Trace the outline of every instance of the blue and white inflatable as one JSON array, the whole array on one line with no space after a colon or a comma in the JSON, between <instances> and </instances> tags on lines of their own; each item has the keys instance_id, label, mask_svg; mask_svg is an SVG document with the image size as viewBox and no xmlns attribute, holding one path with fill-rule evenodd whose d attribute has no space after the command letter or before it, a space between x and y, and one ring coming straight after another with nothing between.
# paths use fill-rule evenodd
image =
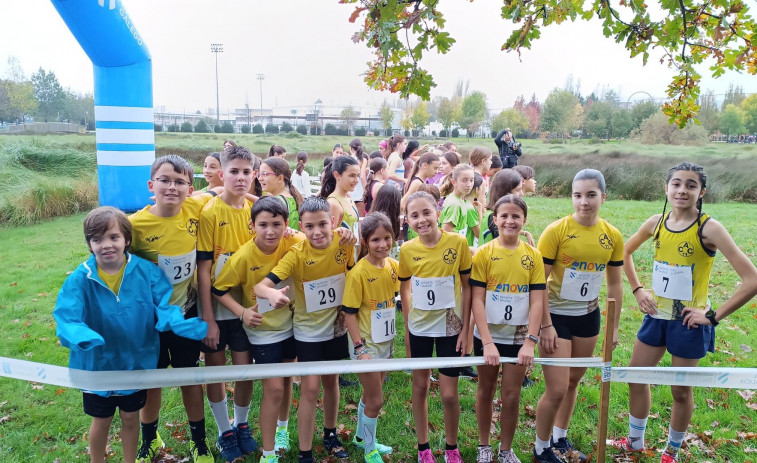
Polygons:
<instances>
[{"instance_id":1,"label":"blue and white inflatable","mask_svg":"<svg viewBox=\"0 0 757 463\"><path fill-rule=\"evenodd\" d=\"M154 130L151 57L147 48L119 0L51 0L60 15L94 65L94 92L99 201L101 205L115 206L125 211L134 211L148 204L151 195L147 188L151 165L155 158L155 143Z\"/></svg>"}]
</instances>

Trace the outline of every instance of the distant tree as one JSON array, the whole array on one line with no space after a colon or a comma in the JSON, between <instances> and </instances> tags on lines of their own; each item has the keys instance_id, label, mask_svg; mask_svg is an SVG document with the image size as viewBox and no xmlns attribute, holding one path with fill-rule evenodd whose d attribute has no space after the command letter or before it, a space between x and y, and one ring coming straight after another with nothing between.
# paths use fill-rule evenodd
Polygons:
<instances>
[{"instance_id":1,"label":"distant tree","mask_svg":"<svg viewBox=\"0 0 757 463\"><path fill-rule=\"evenodd\" d=\"M461 100L458 98L449 99L444 96L440 102L437 120L440 122L448 134L452 125L453 124L458 121L460 112L460 104Z\"/></svg>"},{"instance_id":2,"label":"distant tree","mask_svg":"<svg viewBox=\"0 0 757 463\"><path fill-rule=\"evenodd\" d=\"M66 120L83 125L87 125L94 129L93 120L94 122L94 99L92 94L79 95L68 89L63 91L63 108L60 112L60 119Z\"/></svg>"},{"instance_id":3,"label":"distant tree","mask_svg":"<svg viewBox=\"0 0 757 463\"><path fill-rule=\"evenodd\" d=\"M744 111L739 107L733 104L729 104L722 113L720 119L720 123L721 131L730 137L732 135L739 135L746 132L746 128L744 124Z\"/></svg>"},{"instance_id":4,"label":"distant tree","mask_svg":"<svg viewBox=\"0 0 757 463\"><path fill-rule=\"evenodd\" d=\"M167 127L167 131L170 132L179 132L179 128L180 128L178 124L169 124Z\"/></svg>"},{"instance_id":5,"label":"distant tree","mask_svg":"<svg viewBox=\"0 0 757 463\"><path fill-rule=\"evenodd\" d=\"M293 131L294 130L292 125L288 122L283 122L280 130L283 133L288 133Z\"/></svg>"},{"instance_id":6,"label":"distant tree","mask_svg":"<svg viewBox=\"0 0 757 463\"><path fill-rule=\"evenodd\" d=\"M240 129L241 133L245 134L249 134L251 131L251 126L247 124L243 125L242 125Z\"/></svg>"},{"instance_id":7,"label":"distant tree","mask_svg":"<svg viewBox=\"0 0 757 463\"><path fill-rule=\"evenodd\" d=\"M356 122L359 115L357 111L353 107L349 106L341 111L340 115L340 119L346 127L348 132L347 135L350 133Z\"/></svg>"},{"instance_id":8,"label":"distant tree","mask_svg":"<svg viewBox=\"0 0 757 463\"><path fill-rule=\"evenodd\" d=\"M7 60L6 69L6 76L8 80L12 82L19 83L27 81L25 74L18 58L14 56L9 56Z\"/></svg>"},{"instance_id":9,"label":"distant tree","mask_svg":"<svg viewBox=\"0 0 757 463\"><path fill-rule=\"evenodd\" d=\"M439 137L443 138L447 138L447 133L449 132L445 129L442 129L439 133Z\"/></svg>"},{"instance_id":10,"label":"distant tree","mask_svg":"<svg viewBox=\"0 0 757 463\"><path fill-rule=\"evenodd\" d=\"M324 131L325 135L337 135L337 128L335 125L331 123L327 123L324 127Z\"/></svg>"},{"instance_id":11,"label":"distant tree","mask_svg":"<svg viewBox=\"0 0 757 463\"><path fill-rule=\"evenodd\" d=\"M635 103L631 110L631 116L634 129L640 127L645 120L660 110L659 105L652 101L644 101Z\"/></svg>"},{"instance_id":12,"label":"distant tree","mask_svg":"<svg viewBox=\"0 0 757 463\"><path fill-rule=\"evenodd\" d=\"M714 93L712 90L708 90L701 96L699 101L700 107L698 118L703 126L710 134L719 130L720 122L719 123L720 113L719 106L716 101Z\"/></svg>"},{"instance_id":13,"label":"distant tree","mask_svg":"<svg viewBox=\"0 0 757 463\"><path fill-rule=\"evenodd\" d=\"M610 124L610 133L613 138L624 138L628 136L633 128L633 122L630 111L625 109L616 108L611 115Z\"/></svg>"},{"instance_id":14,"label":"distant tree","mask_svg":"<svg viewBox=\"0 0 757 463\"><path fill-rule=\"evenodd\" d=\"M224 121L220 127L220 133L234 133L234 126L228 121Z\"/></svg>"},{"instance_id":15,"label":"distant tree","mask_svg":"<svg viewBox=\"0 0 757 463\"><path fill-rule=\"evenodd\" d=\"M5 81L0 79L0 122L4 122L12 120L13 116L11 109L10 99L9 99Z\"/></svg>"},{"instance_id":16,"label":"distant tree","mask_svg":"<svg viewBox=\"0 0 757 463\"><path fill-rule=\"evenodd\" d=\"M157 132L162 132L163 130L163 125L158 123L154 123L154 131Z\"/></svg>"},{"instance_id":17,"label":"distant tree","mask_svg":"<svg viewBox=\"0 0 757 463\"><path fill-rule=\"evenodd\" d=\"M610 123L613 113L613 108L611 103L607 101L599 101L593 103L586 109L583 124L583 132L587 135L599 138L609 138L610 134Z\"/></svg>"},{"instance_id":18,"label":"distant tree","mask_svg":"<svg viewBox=\"0 0 757 463\"><path fill-rule=\"evenodd\" d=\"M314 124L310 126L310 134L313 135L321 135L322 131L322 128L316 124Z\"/></svg>"},{"instance_id":19,"label":"distant tree","mask_svg":"<svg viewBox=\"0 0 757 463\"><path fill-rule=\"evenodd\" d=\"M367 132L367 131L366 127L358 127L354 129L354 135L357 137L361 137L366 136Z\"/></svg>"},{"instance_id":20,"label":"distant tree","mask_svg":"<svg viewBox=\"0 0 757 463\"><path fill-rule=\"evenodd\" d=\"M299 124L296 129L297 132L302 135L307 135L308 131L308 130L307 126L303 124Z\"/></svg>"},{"instance_id":21,"label":"distant tree","mask_svg":"<svg viewBox=\"0 0 757 463\"><path fill-rule=\"evenodd\" d=\"M459 136L459 129L457 128L453 128L451 132L451 137L454 138L458 138Z\"/></svg>"},{"instance_id":22,"label":"distant tree","mask_svg":"<svg viewBox=\"0 0 757 463\"><path fill-rule=\"evenodd\" d=\"M528 119L529 123L528 130L533 133L539 131L541 111L542 110L541 105L537 99L535 93L533 93L531 99L526 105L524 109L524 112Z\"/></svg>"},{"instance_id":23,"label":"distant tree","mask_svg":"<svg viewBox=\"0 0 757 463\"><path fill-rule=\"evenodd\" d=\"M582 108L575 95L570 92L564 90L554 89L548 96L542 108L540 119L541 129L547 131L568 134L580 126L582 114Z\"/></svg>"},{"instance_id":24,"label":"distant tree","mask_svg":"<svg viewBox=\"0 0 757 463\"><path fill-rule=\"evenodd\" d=\"M188 121L186 121L181 124L180 129L181 132L186 132L190 133L193 132L193 128L192 124Z\"/></svg>"},{"instance_id":25,"label":"distant tree","mask_svg":"<svg viewBox=\"0 0 757 463\"><path fill-rule=\"evenodd\" d=\"M707 142L708 138L706 130L702 126L692 122L688 123L683 129L679 128L677 124L671 124L667 116L661 112L657 112L645 120L638 132L640 133L641 142L647 144L695 145L701 145Z\"/></svg>"},{"instance_id":26,"label":"distant tree","mask_svg":"<svg viewBox=\"0 0 757 463\"><path fill-rule=\"evenodd\" d=\"M745 125L746 132L752 134L757 133L757 94L752 94L741 102L740 108L742 109L743 113L744 127Z\"/></svg>"},{"instance_id":27,"label":"distant tree","mask_svg":"<svg viewBox=\"0 0 757 463\"><path fill-rule=\"evenodd\" d=\"M55 74L51 71L47 72L40 67L38 71L31 76L31 81L34 89L33 94L38 103L38 112L45 122L58 119L58 114L63 110L64 102L64 95L63 90Z\"/></svg>"},{"instance_id":28,"label":"distant tree","mask_svg":"<svg viewBox=\"0 0 757 463\"><path fill-rule=\"evenodd\" d=\"M404 108L400 122L400 127L403 129L405 133L409 133L409 131L413 126L412 118L413 110L412 106L408 105Z\"/></svg>"},{"instance_id":29,"label":"distant tree","mask_svg":"<svg viewBox=\"0 0 757 463\"><path fill-rule=\"evenodd\" d=\"M429 122L430 116L426 102L422 101L419 101L413 110L411 119L412 125L416 130L421 131L427 126Z\"/></svg>"},{"instance_id":30,"label":"distant tree","mask_svg":"<svg viewBox=\"0 0 757 463\"><path fill-rule=\"evenodd\" d=\"M427 109L430 116L430 121L432 122L437 121L440 104L444 97L436 96L430 100L427 104Z\"/></svg>"},{"instance_id":31,"label":"distant tree","mask_svg":"<svg viewBox=\"0 0 757 463\"><path fill-rule=\"evenodd\" d=\"M10 102L10 109L16 119L23 122L27 116L31 116L37 111L38 105L37 101L34 96L34 87L30 81L20 82L16 82L9 80L5 82L7 95Z\"/></svg>"},{"instance_id":32,"label":"distant tree","mask_svg":"<svg viewBox=\"0 0 757 463\"><path fill-rule=\"evenodd\" d=\"M734 85L732 82L725 94L723 102L721 106L721 111L724 111L726 107L730 104L737 106L739 106L746 97L743 88L739 85Z\"/></svg>"},{"instance_id":33,"label":"distant tree","mask_svg":"<svg viewBox=\"0 0 757 463\"><path fill-rule=\"evenodd\" d=\"M379 113L379 117L382 123L382 127L387 131L391 129L394 118L394 112L390 106L385 102L381 106Z\"/></svg>"},{"instance_id":34,"label":"distant tree","mask_svg":"<svg viewBox=\"0 0 757 463\"><path fill-rule=\"evenodd\" d=\"M262 125L263 124L258 123L253 126L252 131L253 134L260 134L264 133L264 129Z\"/></svg>"},{"instance_id":35,"label":"distant tree","mask_svg":"<svg viewBox=\"0 0 757 463\"><path fill-rule=\"evenodd\" d=\"M487 113L486 102L486 98L485 94L479 91L475 91L464 97L461 107L461 117L460 124L467 129L469 137L478 130Z\"/></svg>"},{"instance_id":36,"label":"distant tree","mask_svg":"<svg viewBox=\"0 0 757 463\"><path fill-rule=\"evenodd\" d=\"M194 128L195 133L210 133L210 128L204 119L200 119L197 123Z\"/></svg>"},{"instance_id":37,"label":"distant tree","mask_svg":"<svg viewBox=\"0 0 757 463\"><path fill-rule=\"evenodd\" d=\"M522 112L514 108L510 108L500 112L492 121L491 124L492 133L495 135L505 128L509 128L514 135L518 136L524 133L529 128L529 122L527 116Z\"/></svg>"},{"instance_id":38,"label":"distant tree","mask_svg":"<svg viewBox=\"0 0 757 463\"><path fill-rule=\"evenodd\" d=\"M268 123L265 128L266 133L269 134L278 134L279 132L279 126L272 123Z\"/></svg>"}]
</instances>

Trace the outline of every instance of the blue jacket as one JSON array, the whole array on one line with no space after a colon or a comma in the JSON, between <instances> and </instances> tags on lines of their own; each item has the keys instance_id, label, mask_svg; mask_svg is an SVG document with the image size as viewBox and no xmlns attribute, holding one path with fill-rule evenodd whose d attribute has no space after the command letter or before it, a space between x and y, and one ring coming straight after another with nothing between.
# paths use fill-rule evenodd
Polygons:
<instances>
[{"instance_id":1,"label":"blue jacket","mask_svg":"<svg viewBox=\"0 0 757 463\"><path fill-rule=\"evenodd\" d=\"M91 371L156 369L159 353L159 331L173 330L179 336L199 340L206 336L207 324L199 318L184 319L180 307L168 303L173 288L159 267L148 261L127 253L123 279L117 295L98 277L96 260L94 254L67 277L58 295L53 315L57 323L56 333L60 339L61 345L70 349L69 368ZM133 394L136 390L89 391L102 396Z\"/></svg>"}]
</instances>

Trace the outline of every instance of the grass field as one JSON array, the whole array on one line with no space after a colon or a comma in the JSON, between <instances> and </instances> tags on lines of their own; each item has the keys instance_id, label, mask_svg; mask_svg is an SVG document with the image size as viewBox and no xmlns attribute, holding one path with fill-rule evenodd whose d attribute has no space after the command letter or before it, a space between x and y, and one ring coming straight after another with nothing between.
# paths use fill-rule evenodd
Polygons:
<instances>
[{"instance_id":1,"label":"grass field","mask_svg":"<svg viewBox=\"0 0 757 463\"><path fill-rule=\"evenodd\" d=\"M5 274L0 290L0 325L7 327L0 339L0 352L4 356L66 366L69 351L58 345L52 313L56 295L66 275L88 256L81 229L82 213L25 227L5 228L0 235L0 262ZM88 420L82 411L80 391L2 378L0 382L0 462L63 461L86 461ZM749 391L706 389L695 390L696 409L681 462L756 462L757 398ZM384 392L386 405L379 421L379 440L396 448L390 460L410 462L415 459L415 444L410 403L412 379L404 372L390 373ZM757 326L755 304L751 302L723 322L718 329L717 352L702 360L701 366L753 367L757 362L754 339ZM598 414L600 371L590 369L579 389L579 398L569 436L578 447L588 453L595 443ZM162 461L175 462L187 457L188 432L178 387L166 390L159 429L169 450ZM753 261L756 251L753 220L757 205L728 203L706 205L704 210L725 224L744 251ZM661 202L607 201L600 215L618 227L627 238L647 217L661 210ZM534 409L544 387L538 366L533 375L537 385L523 391L519 426L513 448L523 461L529 461L534 432ZM474 461L477 438L474 410L476 383L460 380L461 409L460 446L464 461ZM653 386L653 407L646 442L654 448L664 447L670 412L671 399L668 386ZM628 365L632 343L642 317L634 307L635 301L626 285L620 328L620 343L615 352L615 365ZM530 208L528 228L536 237L548 223L571 212L569 199L528 198ZM710 296L714 307L721 304L740 282L723 257L718 254L712 272ZM627 433L627 385L613 383L609 427L611 437ZM339 419L345 441L351 439L356 421L357 388L343 388ZM443 417L437 388L432 388L430 401L431 445L434 450L443 448ZM647 244L637 253L636 264L643 281L650 282L651 245ZM260 382L256 382L250 421L255 422L261 397ZM115 435L111 443L112 461L120 461L121 444ZM328 462L316 432L316 458ZM634 461L645 463L660 461L655 451ZM399 326L396 355L403 356L402 330ZM350 445L351 461L362 461L362 453ZM207 428L210 436L217 432L207 409ZM294 438L296 427L296 413L293 409L290 426ZM285 461L296 462L296 451L291 450ZM317 427L322 426L322 413L318 412ZM254 435L259 438L259 429L254 425ZM258 456L247 458L247 462L257 461ZM670 365L666 356L662 366ZM120 427L116 419L113 432Z\"/></svg>"}]
</instances>

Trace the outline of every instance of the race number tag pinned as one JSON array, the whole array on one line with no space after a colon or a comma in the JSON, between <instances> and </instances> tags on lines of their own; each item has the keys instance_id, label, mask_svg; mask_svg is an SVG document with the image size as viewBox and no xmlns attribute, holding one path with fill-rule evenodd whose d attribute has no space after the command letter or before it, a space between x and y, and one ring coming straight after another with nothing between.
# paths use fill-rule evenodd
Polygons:
<instances>
[{"instance_id":1,"label":"race number tag pinned","mask_svg":"<svg viewBox=\"0 0 757 463\"><path fill-rule=\"evenodd\" d=\"M230 256L226 254L220 254L217 259L216 261L216 265L214 274L214 278L217 279Z\"/></svg>"},{"instance_id":2,"label":"race number tag pinned","mask_svg":"<svg viewBox=\"0 0 757 463\"><path fill-rule=\"evenodd\" d=\"M371 311L371 336L374 343L379 343L392 340L395 336L395 328L396 310L392 308L376 310Z\"/></svg>"},{"instance_id":3,"label":"race number tag pinned","mask_svg":"<svg viewBox=\"0 0 757 463\"><path fill-rule=\"evenodd\" d=\"M673 266L655 261L653 269L653 280L652 284L655 295L673 300L688 301L692 300L692 279L693 279L691 266Z\"/></svg>"},{"instance_id":4,"label":"race number tag pinned","mask_svg":"<svg viewBox=\"0 0 757 463\"><path fill-rule=\"evenodd\" d=\"M291 277L290 277L273 286L276 289L281 289L287 286L290 286L285 295L289 298L290 302L294 300L294 290L293 281ZM258 308L258 313L263 314L275 310L275 309L270 303L268 299L262 298L257 298Z\"/></svg>"},{"instance_id":5,"label":"race number tag pinned","mask_svg":"<svg viewBox=\"0 0 757 463\"><path fill-rule=\"evenodd\" d=\"M584 272L571 269L566 269L562 280L560 298L573 301L591 301L598 298L600 291L604 272Z\"/></svg>"},{"instance_id":6,"label":"race number tag pinned","mask_svg":"<svg viewBox=\"0 0 757 463\"><path fill-rule=\"evenodd\" d=\"M442 310L455 307L454 276L445 276L447 277L426 278L412 277L412 295L414 308L421 310Z\"/></svg>"},{"instance_id":7,"label":"race number tag pinned","mask_svg":"<svg viewBox=\"0 0 757 463\"><path fill-rule=\"evenodd\" d=\"M504 324L511 325L527 325L529 321L529 293L510 293L487 291L485 308L487 320L487 323L500 325Z\"/></svg>"},{"instance_id":8,"label":"race number tag pinned","mask_svg":"<svg viewBox=\"0 0 757 463\"><path fill-rule=\"evenodd\" d=\"M158 266L164 273L173 286L185 281L193 276L196 268L196 252L194 249L186 254L178 256L172 256L158 255Z\"/></svg>"},{"instance_id":9,"label":"race number tag pinned","mask_svg":"<svg viewBox=\"0 0 757 463\"><path fill-rule=\"evenodd\" d=\"M310 313L319 311L339 306L342 302L345 285L345 274L342 273L332 276L303 283L305 297L306 311Z\"/></svg>"}]
</instances>

